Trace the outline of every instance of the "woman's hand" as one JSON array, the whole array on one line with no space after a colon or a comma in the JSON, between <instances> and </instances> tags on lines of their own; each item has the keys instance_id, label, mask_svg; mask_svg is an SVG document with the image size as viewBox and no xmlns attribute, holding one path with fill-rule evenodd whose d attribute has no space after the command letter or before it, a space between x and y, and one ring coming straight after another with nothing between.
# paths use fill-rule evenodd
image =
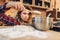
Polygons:
<instances>
[{"instance_id":1,"label":"woman's hand","mask_svg":"<svg viewBox=\"0 0 60 40\"><path fill-rule=\"evenodd\" d=\"M23 4L24 3L18 2L8 2L6 6L6 8L12 7L18 10L23 11L25 8Z\"/></svg>"}]
</instances>

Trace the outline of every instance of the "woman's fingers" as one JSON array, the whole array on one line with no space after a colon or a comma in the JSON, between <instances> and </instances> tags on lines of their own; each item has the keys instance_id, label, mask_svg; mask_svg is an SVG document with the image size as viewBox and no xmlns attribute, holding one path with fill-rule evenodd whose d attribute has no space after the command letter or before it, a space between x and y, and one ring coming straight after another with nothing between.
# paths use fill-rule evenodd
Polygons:
<instances>
[{"instance_id":1,"label":"woman's fingers","mask_svg":"<svg viewBox=\"0 0 60 40\"><path fill-rule=\"evenodd\" d=\"M24 3L18 2L8 2L7 8L8 7L13 7L18 10L22 10L21 11L25 9L24 5L22 4Z\"/></svg>"}]
</instances>

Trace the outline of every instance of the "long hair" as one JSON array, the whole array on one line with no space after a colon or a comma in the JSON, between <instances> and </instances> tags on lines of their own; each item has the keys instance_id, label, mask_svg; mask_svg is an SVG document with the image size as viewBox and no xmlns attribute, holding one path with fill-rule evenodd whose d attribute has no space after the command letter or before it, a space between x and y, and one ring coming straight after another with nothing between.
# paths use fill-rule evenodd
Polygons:
<instances>
[{"instance_id":1,"label":"long hair","mask_svg":"<svg viewBox=\"0 0 60 40\"><path fill-rule=\"evenodd\" d=\"M21 17L21 15L22 11L18 11L17 16L17 20L21 22L22 21L23 21ZM29 16L28 21L25 22L28 23L30 19L31 15L31 12L29 12Z\"/></svg>"},{"instance_id":2,"label":"long hair","mask_svg":"<svg viewBox=\"0 0 60 40\"><path fill-rule=\"evenodd\" d=\"M22 11L18 11L17 15L17 19L20 23L22 20L21 15ZM30 22L30 17L31 19L32 14L33 13L29 12L29 16L28 21L25 22L28 23ZM31 9L29 7L24 5L25 8L29 10Z\"/></svg>"}]
</instances>

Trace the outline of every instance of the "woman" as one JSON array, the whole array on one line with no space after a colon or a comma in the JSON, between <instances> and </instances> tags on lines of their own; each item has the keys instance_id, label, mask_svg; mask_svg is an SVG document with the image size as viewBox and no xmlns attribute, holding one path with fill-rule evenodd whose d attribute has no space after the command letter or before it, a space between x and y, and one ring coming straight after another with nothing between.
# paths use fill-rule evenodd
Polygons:
<instances>
[{"instance_id":1,"label":"woman","mask_svg":"<svg viewBox=\"0 0 60 40\"><path fill-rule=\"evenodd\" d=\"M21 26L22 25L30 25L29 21L31 16L31 12L28 12L30 11L26 9L26 10L18 12L17 19Z\"/></svg>"},{"instance_id":2,"label":"woman","mask_svg":"<svg viewBox=\"0 0 60 40\"><path fill-rule=\"evenodd\" d=\"M9 16L7 16L4 14L6 10L7 8L7 10L11 8L12 7L18 10L23 11L25 8L21 2L10 2L6 3L2 0L0 0L1 4L0 2L0 22L1 22L0 24L1 25L5 24L6 25L10 26L13 25L18 25L19 23L17 20ZM4 24L2 24L1 24L2 23Z\"/></svg>"}]
</instances>

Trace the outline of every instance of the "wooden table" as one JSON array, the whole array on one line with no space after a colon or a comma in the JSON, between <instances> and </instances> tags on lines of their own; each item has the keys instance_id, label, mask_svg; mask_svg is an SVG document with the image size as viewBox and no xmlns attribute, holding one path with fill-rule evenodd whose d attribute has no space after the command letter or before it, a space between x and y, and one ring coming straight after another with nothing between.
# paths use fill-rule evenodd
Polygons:
<instances>
[{"instance_id":1,"label":"wooden table","mask_svg":"<svg viewBox=\"0 0 60 40\"><path fill-rule=\"evenodd\" d=\"M21 38L17 38L11 39L9 40L60 40L60 32L52 31L53 30L49 30L45 32L49 33L48 34L48 37L44 39L35 37L29 36ZM1 36L1 35L0 34L0 36Z\"/></svg>"},{"instance_id":2,"label":"wooden table","mask_svg":"<svg viewBox=\"0 0 60 40\"><path fill-rule=\"evenodd\" d=\"M60 40L60 32L57 32L50 30L47 31L48 34L48 38L44 39L35 37L30 36L22 38L11 39L14 40Z\"/></svg>"}]
</instances>

